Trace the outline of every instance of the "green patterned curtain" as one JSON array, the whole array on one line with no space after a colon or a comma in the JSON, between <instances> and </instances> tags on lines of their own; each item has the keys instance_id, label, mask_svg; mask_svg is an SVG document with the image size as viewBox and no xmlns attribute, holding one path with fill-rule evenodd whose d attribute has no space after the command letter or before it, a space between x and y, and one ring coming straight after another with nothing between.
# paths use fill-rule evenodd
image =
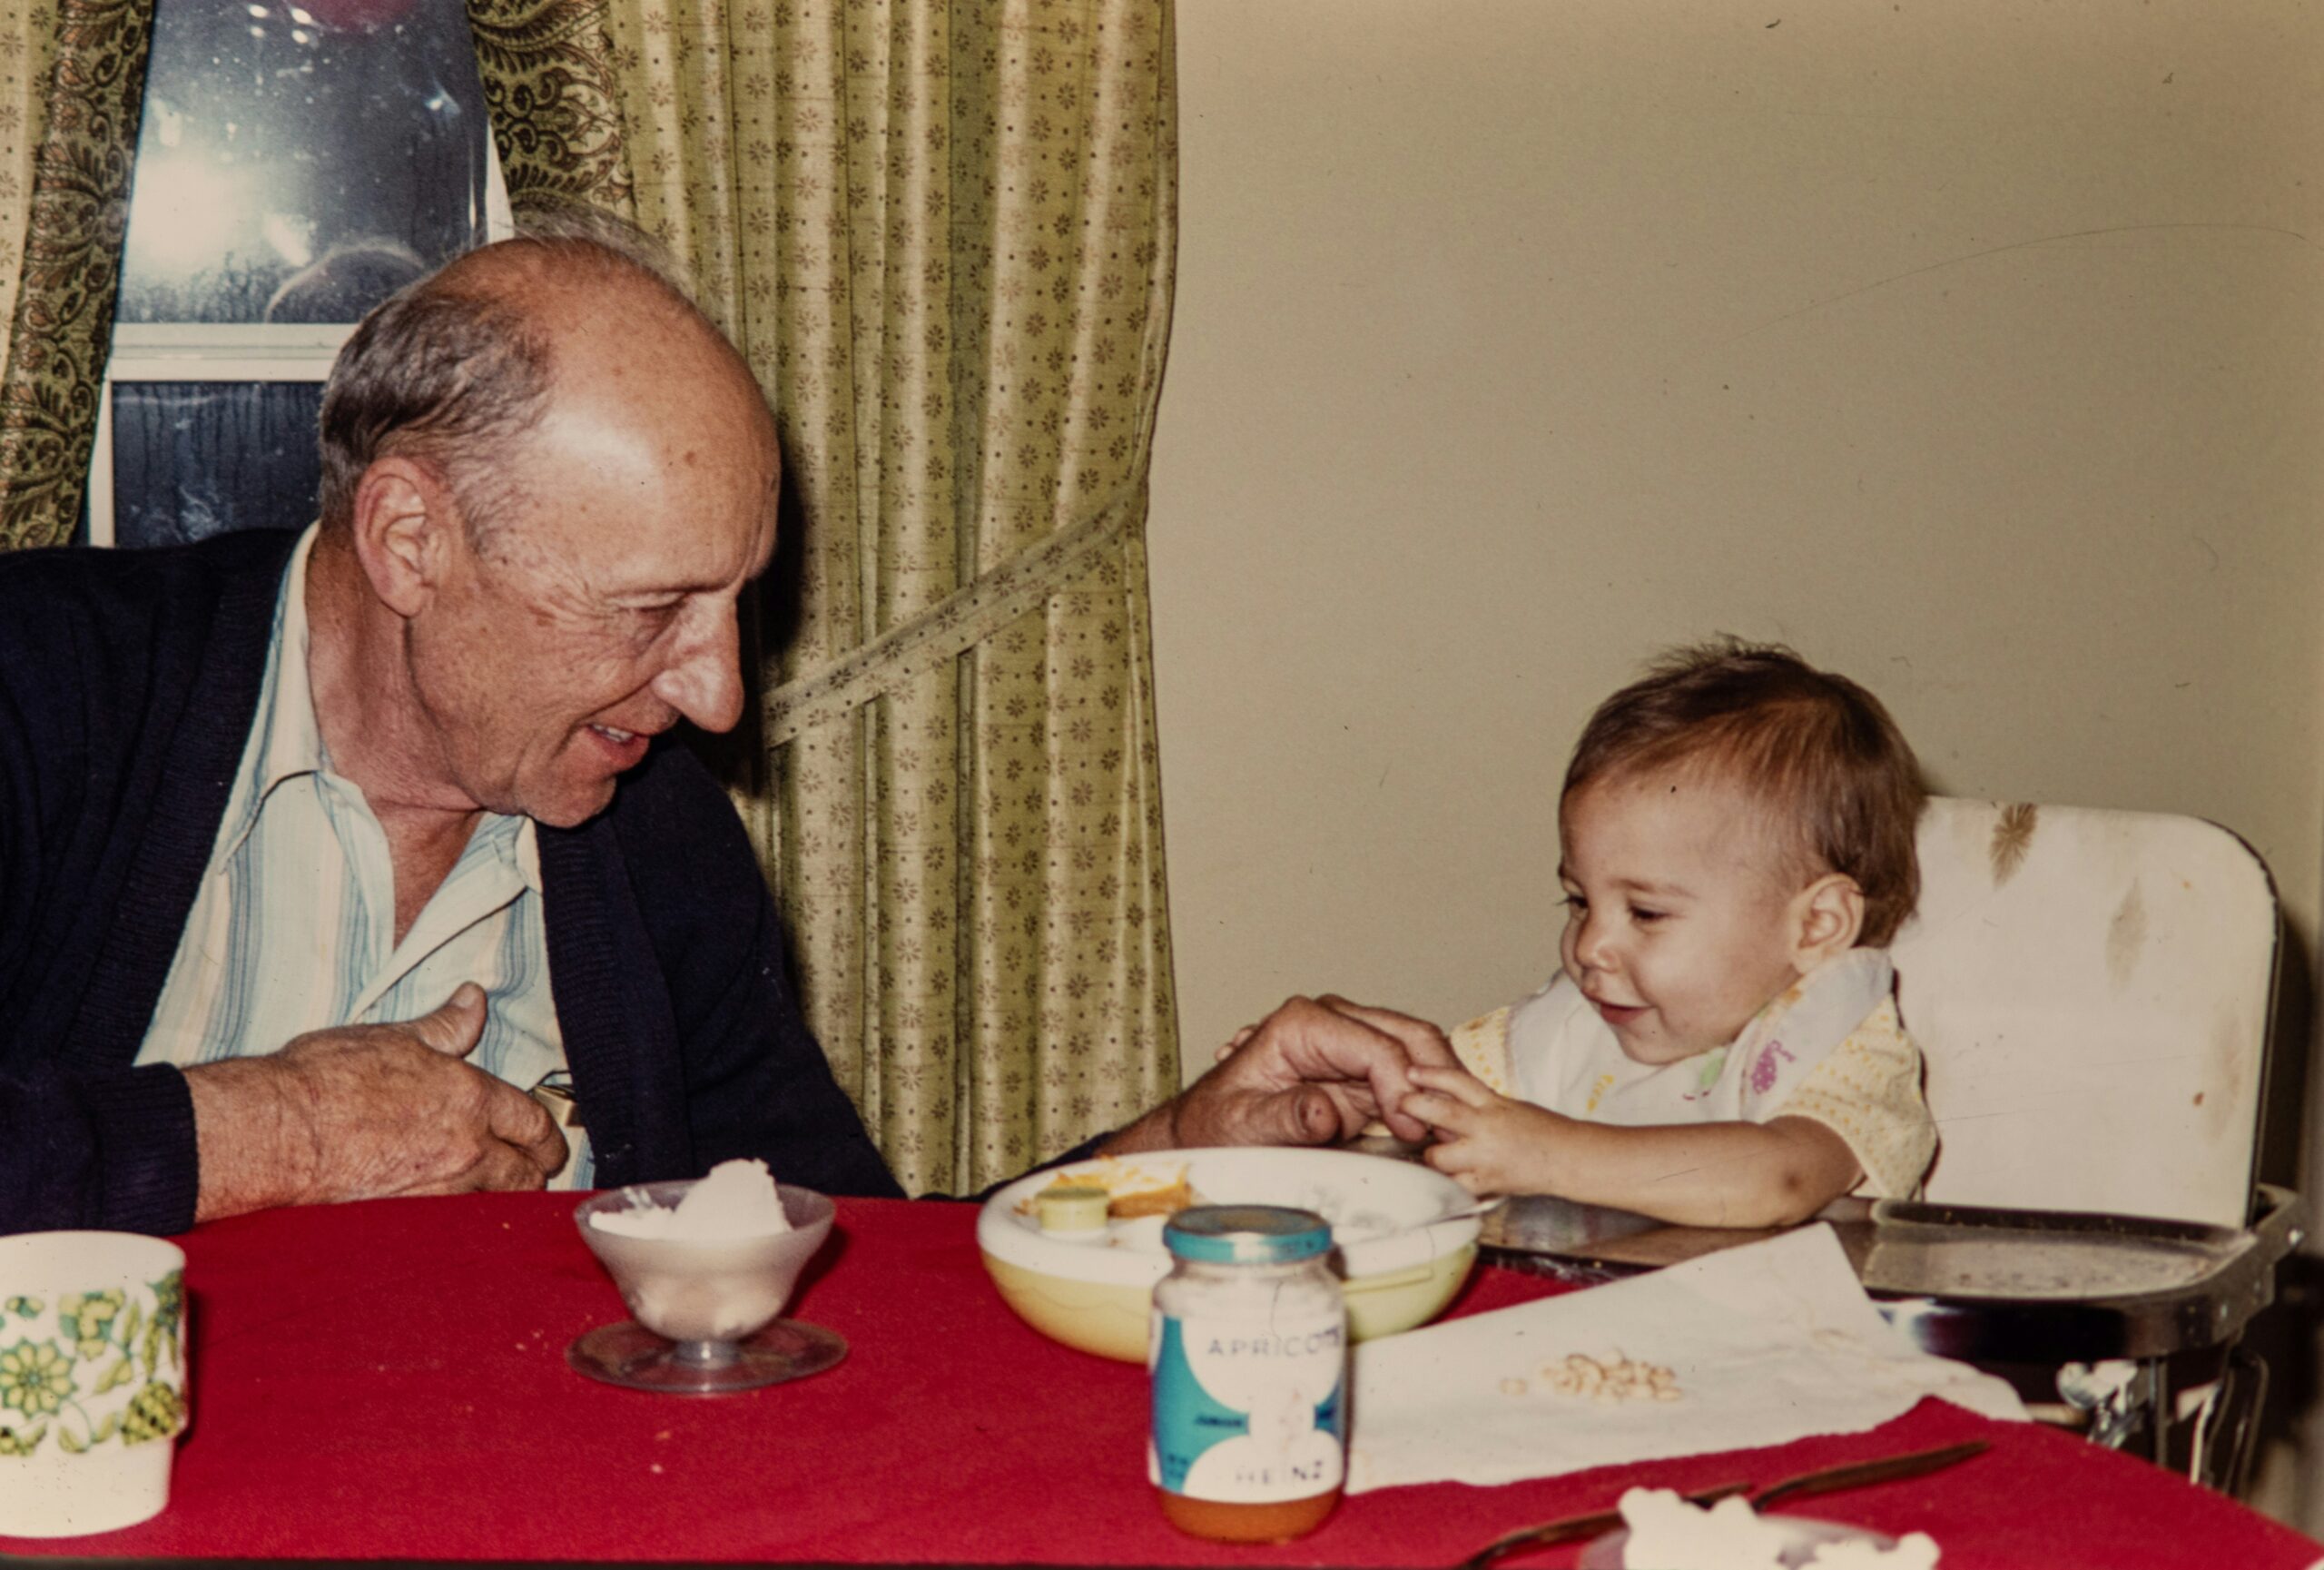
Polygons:
<instances>
[{"instance_id":1,"label":"green patterned curtain","mask_svg":"<svg viewBox=\"0 0 2324 1570\"><path fill-rule=\"evenodd\" d=\"M1176 182L1174 44L1168 0L468 0L512 205L580 200L618 212L661 236L773 396L787 454L788 538L763 603L758 779L743 801L790 924L811 1022L901 1180L912 1190L970 1191L1138 1112L1177 1087L1142 525L1149 444L1168 322Z\"/></svg>"},{"instance_id":2,"label":"green patterned curtain","mask_svg":"<svg viewBox=\"0 0 2324 1570\"><path fill-rule=\"evenodd\" d=\"M0 370L0 549L63 543L77 526L108 354L152 25L152 0L0 0L0 319L7 327L5 370Z\"/></svg>"}]
</instances>

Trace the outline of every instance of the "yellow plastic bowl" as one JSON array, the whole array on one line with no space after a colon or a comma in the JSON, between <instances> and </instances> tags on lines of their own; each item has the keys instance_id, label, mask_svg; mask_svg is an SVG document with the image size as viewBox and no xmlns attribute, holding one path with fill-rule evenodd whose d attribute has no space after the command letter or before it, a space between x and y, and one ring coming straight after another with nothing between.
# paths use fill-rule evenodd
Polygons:
<instances>
[{"instance_id":1,"label":"yellow plastic bowl","mask_svg":"<svg viewBox=\"0 0 2324 1570\"><path fill-rule=\"evenodd\" d=\"M1474 1261L1480 1222L1475 1215L1449 1216L1474 1203L1463 1189L1431 1169L1409 1161L1344 1150L1252 1148L1184 1150L1088 1162L1032 1174L992 1194L980 1215L978 1233L983 1261L1004 1301L1029 1325L1066 1345L1119 1360L1142 1363L1147 1356L1151 1291L1171 1264L1160 1239L1162 1218L1113 1223L1103 1241L1075 1241L1043 1233L1033 1212L1032 1196L1063 1179L1100 1183L1116 1190L1161 1185L1182 1171L1199 1202L1277 1204L1315 1210L1335 1225L1334 1263L1343 1276L1351 1334L1358 1341L1424 1325L1444 1308L1465 1279Z\"/></svg>"}]
</instances>

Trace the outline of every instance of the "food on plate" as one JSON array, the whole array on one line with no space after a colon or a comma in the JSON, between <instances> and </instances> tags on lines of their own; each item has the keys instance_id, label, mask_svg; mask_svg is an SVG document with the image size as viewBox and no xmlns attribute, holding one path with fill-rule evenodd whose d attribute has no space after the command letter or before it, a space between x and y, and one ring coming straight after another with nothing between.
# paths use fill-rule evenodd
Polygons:
<instances>
[{"instance_id":1,"label":"food on plate","mask_svg":"<svg viewBox=\"0 0 2324 1570\"><path fill-rule=\"evenodd\" d=\"M1093 1184L1053 1185L1035 1196L1034 1205L1043 1234L1071 1239L1102 1239L1108 1222L1110 1199L1105 1189Z\"/></svg>"},{"instance_id":2,"label":"food on plate","mask_svg":"<svg viewBox=\"0 0 2324 1570\"><path fill-rule=\"evenodd\" d=\"M1089 1165L1059 1171L1046 1189L1019 1206L1019 1213L1033 1214L1042 1195L1063 1190L1095 1187L1107 1192L1108 1218L1117 1220L1170 1215L1201 1202L1188 1182L1187 1167L1183 1162L1166 1171L1157 1171L1110 1156Z\"/></svg>"},{"instance_id":3,"label":"food on plate","mask_svg":"<svg viewBox=\"0 0 2324 1570\"><path fill-rule=\"evenodd\" d=\"M1198 1193L1191 1184L1187 1162L1164 1167L1144 1166L1122 1158L1103 1157L1056 1172L1046 1186L1015 1203L1018 1215L1034 1219L1060 1194L1087 1188L1100 1188L1108 1196L1108 1217L1114 1222L1167 1217L1196 1205L1236 1201L1235 1198ZM1265 1201L1309 1210L1320 1216L1333 1228L1334 1244L1340 1246L1391 1236L1413 1223L1375 1208L1369 1209L1327 1184L1315 1184L1297 1193L1269 1196ZM1159 1249L1159 1235L1146 1240Z\"/></svg>"},{"instance_id":4,"label":"food on plate","mask_svg":"<svg viewBox=\"0 0 2324 1570\"><path fill-rule=\"evenodd\" d=\"M1174 1183L1163 1188L1115 1195L1109 1200L1108 1213L1115 1219L1129 1219L1142 1217L1173 1215L1197 1203L1193 1192L1182 1174Z\"/></svg>"},{"instance_id":5,"label":"food on plate","mask_svg":"<svg viewBox=\"0 0 2324 1570\"><path fill-rule=\"evenodd\" d=\"M639 1193L627 1210L593 1212L588 1220L596 1229L626 1237L693 1241L721 1241L766 1236L792 1229L778 1189L763 1160L740 1159L720 1162L685 1191L675 1209L661 1207Z\"/></svg>"},{"instance_id":6,"label":"food on plate","mask_svg":"<svg viewBox=\"0 0 2324 1570\"><path fill-rule=\"evenodd\" d=\"M1685 1565L1693 1570L1935 1570L1938 1545L1925 1534L1915 1532L1892 1544L1830 1524L1781 1516L1760 1517L1743 1496L1723 1498L1706 1510L1669 1489L1633 1487L1623 1494L1618 1506L1629 1533L1622 1548L1622 1565L1631 1567Z\"/></svg>"},{"instance_id":7,"label":"food on plate","mask_svg":"<svg viewBox=\"0 0 2324 1570\"><path fill-rule=\"evenodd\" d=\"M1812 1570L1934 1570L1938 1557L1937 1545L1926 1533L1912 1532L1887 1546L1867 1542L1836 1542L1820 1545L1804 1564Z\"/></svg>"},{"instance_id":8,"label":"food on plate","mask_svg":"<svg viewBox=\"0 0 2324 1570\"><path fill-rule=\"evenodd\" d=\"M1775 1522L1761 1520L1746 1499L1736 1496L1719 1500L1706 1510L1669 1489L1634 1487L1622 1494L1618 1506L1630 1534L1623 1554L1624 1565L1689 1565L1699 1570L1783 1570L1787 1535Z\"/></svg>"}]
</instances>

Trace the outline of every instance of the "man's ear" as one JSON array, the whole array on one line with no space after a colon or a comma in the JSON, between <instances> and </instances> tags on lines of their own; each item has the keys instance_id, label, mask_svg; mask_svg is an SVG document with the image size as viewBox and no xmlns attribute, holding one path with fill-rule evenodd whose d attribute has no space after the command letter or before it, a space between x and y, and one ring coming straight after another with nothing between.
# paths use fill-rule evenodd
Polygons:
<instances>
[{"instance_id":1,"label":"man's ear","mask_svg":"<svg viewBox=\"0 0 2324 1570\"><path fill-rule=\"evenodd\" d=\"M1817 878L1797 895L1793 903L1795 968L1804 974L1854 946L1863 927L1865 903L1863 891L1852 877L1834 872Z\"/></svg>"},{"instance_id":2,"label":"man's ear","mask_svg":"<svg viewBox=\"0 0 2324 1570\"><path fill-rule=\"evenodd\" d=\"M382 603L407 619L419 614L445 579L461 522L448 487L430 466L409 458L393 455L375 459L358 482L352 511L352 535L356 556L375 594Z\"/></svg>"}]
</instances>

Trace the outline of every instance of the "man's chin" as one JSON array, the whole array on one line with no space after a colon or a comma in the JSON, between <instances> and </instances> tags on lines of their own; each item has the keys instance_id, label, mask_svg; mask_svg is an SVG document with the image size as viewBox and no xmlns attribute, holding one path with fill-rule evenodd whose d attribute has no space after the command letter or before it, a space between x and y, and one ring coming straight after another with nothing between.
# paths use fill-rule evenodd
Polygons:
<instances>
[{"instance_id":1,"label":"man's chin","mask_svg":"<svg viewBox=\"0 0 2324 1570\"><path fill-rule=\"evenodd\" d=\"M556 828L576 828L600 815L612 804L618 784L618 776L588 787L572 787L525 803L517 811L541 825Z\"/></svg>"}]
</instances>

